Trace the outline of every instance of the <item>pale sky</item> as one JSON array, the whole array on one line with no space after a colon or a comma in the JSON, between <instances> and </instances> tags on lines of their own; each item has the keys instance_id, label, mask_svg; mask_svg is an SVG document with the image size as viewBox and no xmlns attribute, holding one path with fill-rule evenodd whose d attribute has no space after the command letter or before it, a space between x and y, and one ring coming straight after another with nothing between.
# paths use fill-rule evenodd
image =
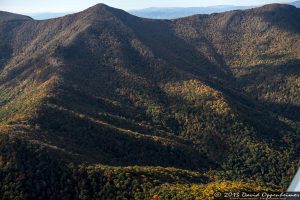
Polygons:
<instances>
[{"instance_id":1,"label":"pale sky","mask_svg":"<svg viewBox=\"0 0 300 200\"><path fill-rule=\"evenodd\" d=\"M261 5L271 3L288 3L294 0L232 0L0 0L0 10L5 11L24 14L34 13L53 12L75 12L83 10L98 3L103 3L113 7L120 8L124 10L137 9L145 8L150 7L199 7L217 5Z\"/></svg>"}]
</instances>

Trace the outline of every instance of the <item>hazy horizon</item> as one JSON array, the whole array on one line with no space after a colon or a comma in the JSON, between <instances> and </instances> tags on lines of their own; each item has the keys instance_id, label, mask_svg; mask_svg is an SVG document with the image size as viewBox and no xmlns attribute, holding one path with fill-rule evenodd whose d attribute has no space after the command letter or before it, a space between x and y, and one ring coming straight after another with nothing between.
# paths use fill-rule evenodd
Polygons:
<instances>
[{"instance_id":1,"label":"hazy horizon","mask_svg":"<svg viewBox=\"0 0 300 200\"><path fill-rule=\"evenodd\" d=\"M109 6L126 10L145 9L143 8L160 7L204 7L225 5L240 6L257 6L265 4L274 3L289 3L294 1L288 0L268 0L260 1L256 0L254 1L246 0L242 2L235 0L213 0L209 2L205 1L187 0L189 1L176 0L172 1L164 0L154 0L150 2L143 0L120 1L106 0L99 1L95 0L89 0L85 1L79 0L67 0L63 2L58 0L48 1L28 0L25 2L21 2L17 0L1 0L0 5L0 10L10 12L30 15L30 14L53 13L71 13L80 11L92 6L98 3L103 3Z\"/></svg>"}]
</instances>

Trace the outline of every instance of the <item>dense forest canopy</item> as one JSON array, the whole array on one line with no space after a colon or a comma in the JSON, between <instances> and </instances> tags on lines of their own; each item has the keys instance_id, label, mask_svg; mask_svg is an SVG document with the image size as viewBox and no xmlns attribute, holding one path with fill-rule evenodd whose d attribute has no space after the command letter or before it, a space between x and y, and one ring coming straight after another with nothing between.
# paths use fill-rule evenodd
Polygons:
<instances>
[{"instance_id":1,"label":"dense forest canopy","mask_svg":"<svg viewBox=\"0 0 300 200\"><path fill-rule=\"evenodd\" d=\"M215 191L285 191L300 162L300 20L300 9L289 5L273 4L253 9L187 17L174 20L154 20L135 17L121 10L98 4L84 11L56 19L37 21L22 15L0 12L0 195L4 199L198 199L212 198Z\"/></svg>"}]
</instances>

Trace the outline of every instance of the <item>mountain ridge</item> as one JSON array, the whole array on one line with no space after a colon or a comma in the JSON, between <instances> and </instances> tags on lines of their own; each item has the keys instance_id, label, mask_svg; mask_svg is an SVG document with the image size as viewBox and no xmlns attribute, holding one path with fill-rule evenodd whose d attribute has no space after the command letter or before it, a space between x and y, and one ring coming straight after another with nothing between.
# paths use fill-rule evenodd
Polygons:
<instances>
[{"instance_id":1,"label":"mountain ridge","mask_svg":"<svg viewBox=\"0 0 300 200\"><path fill-rule=\"evenodd\" d=\"M32 20L32 18L28 16L17 14L12 13L4 11L0 11L0 16L1 21L5 21L20 20Z\"/></svg>"},{"instance_id":2,"label":"mountain ridge","mask_svg":"<svg viewBox=\"0 0 300 200\"><path fill-rule=\"evenodd\" d=\"M60 18L42 21L31 20L18 22L6 22L0 25L0 33L5 33L0 48L6 53L0 53L0 130L14 139L3 138L2 155L9 149L20 157L5 153L5 159L22 164L28 144L28 154L32 155L32 162L40 162L43 170L51 175L53 169L59 168L57 173L66 173L66 177L75 185L82 181L89 181L89 178L77 179L75 174L91 173L98 178L104 177L109 179L113 166L119 166L121 181L126 166L139 166L138 170L150 170L148 178L157 177L157 170L142 166L169 167L187 170L208 173L207 180L217 182L214 176L232 181L251 180L265 187L271 182L277 186L285 188L299 161L299 119L297 113L299 106L299 48L299 27L300 10L290 6L273 5L242 11L231 11L219 14L199 15L173 20L156 20L139 18L102 4L98 4L81 12ZM133 197L137 190L127 187L129 197ZM202 179L195 182L202 187L209 187ZM50 159L54 163L62 163L49 166L42 164ZM36 194L48 198L47 194L39 190ZM130 172L129 179L140 180ZM152 185L151 189L163 185L160 178L159 185ZM44 181L36 175L31 180ZM138 189L149 196L148 189ZM91 197L97 193L91 191L87 196ZM95 175L103 169L105 174ZM28 183L21 178L20 184ZM21 152L16 148L20 142ZM69 189L75 196L74 188ZM96 164L106 165L99 168ZM58 190L53 188L52 195ZM17 169L14 176L19 176ZM84 187L80 186L83 193Z\"/></svg>"}]
</instances>

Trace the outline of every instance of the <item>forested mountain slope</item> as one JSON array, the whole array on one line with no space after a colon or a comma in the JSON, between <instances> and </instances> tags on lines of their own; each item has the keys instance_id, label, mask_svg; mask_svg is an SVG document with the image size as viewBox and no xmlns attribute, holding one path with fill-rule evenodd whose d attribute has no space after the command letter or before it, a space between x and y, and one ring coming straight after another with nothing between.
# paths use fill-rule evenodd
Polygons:
<instances>
[{"instance_id":1,"label":"forested mountain slope","mask_svg":"<svg viewBox=\"0 0 300 200\"><path fill-rule=\"evenodd\" d=\"M260 185L266 189L285 188L299 163L300 143L299 126L299 48L300 10L292 6L276 4L244 11L234 11L209 15L200 15L174 20L154 20L138 18L120 10L99 4L82 12L55 19L40 21L9 13L0 13L0 130L2 134L1 144L1 195L13 200L13 190L20 198L31 199L46 198L87 199L128 198L145 199L157 194L163 198L169 195L184 199L212 195L207 191L223 188L222 183L235 190L256 189L253 185ZM180 196L184 190L190 197Z\"/></svg>"}]
</instances>

